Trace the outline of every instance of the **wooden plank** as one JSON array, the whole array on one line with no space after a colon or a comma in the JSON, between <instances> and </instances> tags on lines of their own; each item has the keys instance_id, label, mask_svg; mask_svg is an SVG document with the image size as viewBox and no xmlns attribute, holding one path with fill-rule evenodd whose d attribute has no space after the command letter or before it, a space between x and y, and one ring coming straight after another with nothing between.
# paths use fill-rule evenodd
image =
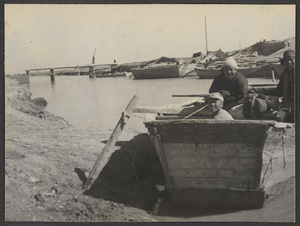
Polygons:
<instances>
[{"instance_id":1,"label":"wooden plank","mask_svg":"<svg viewBox=\"0 0 300 226\"><path fill-rule=\"evenodd\" d=\"M134 113L159 113L174 114L178 114L185 108L189 106L190 106L192 112L200 108L200 106L196 108L192 107L193 104L198 103L204 104L204 102L202 98L188 98L188 100L180 102L181 103L162 105L164 106L145 106L137 107L134 109Z\"/></svg>"},{"instance_id":2,"label":"wooden plank","mask_svg":"<svg viewBox=\"0 0 300 226\"><path fill-rule=\"evenodd\" d=\"M54 69L67 69L78 68L78 66L66 66L64 67L54 67ZM47 70L51 69L50 67L48 68L44 68L32 69L28 69L28 71L36 71L43 70ZM101 66L115 66L118 64L97 64L99 65L94 65L94 67ZM82 65L84 66L79 66L81 68L89 68L90 65Z\"/></svg>"},{"instance_id":3,"label":"wooden plank","mask_svg":"<svg viewBox=\"0 0 300 226\"><path fill-rule=\"evenodd\" d=\"M168 164L171 167L178 167L188 165L192 168L192 167L209 168L224 168L229 169L234 166L231 165L243 166L247 166L251 165L256 166L260 165L259 160L259 158L224 158L220 157L202 158L195 158L192 156L188 156L184 158L169 158L169 156L166 156Z\"/></svg>"},{"instance_id":4,"label":"wooden plank","mask_svg":"<svg viewBox=\"0 0 300 226\"><path fill-rule=\"evenodd\" d=\"M159 134L155 134L157 135L151 137L153 143L159 158L163 169L167 184L172 184L173 182L169 172L169 169L167 165L167 161L165 156L162 143Z\"/></svg>"},{"instance_id":5,"label":"wooden plank","mask_svg":"<svg viewBox=\"0 0 300 226\"><path fill-rule=\"evenodd\" d=\"M196 206L202 208L221 208L219 207L226 208L254 208L252 207L261 208L265 200L265 191L261 189L249 190L234 190L222 189L218 190L214 189L210 190L202 189L180 189L168 188L172 200L175 205L180 205L181 207L185 205L190 206Z\"/></svg>"},{"instance_id":6,"label":"wooden plank","mask_svg":"<svg viewBox=\"0 0 300 226\"><path fill-rule=\"evenodd\" d=\"M277 87L277 84L275 83L269 83L267 84L249 84L249 86L254 87Z\"/></svg>"},{"instance_id":7,"label":"wooden plank","mask_svg":"<svg viewBox=\"0 0 300 226\"><path fill-rule=\"evenodd\" d=\"M173 180L173 186L179 189L189 187L189 188L210 189L227 189L231 188L248 189L254 189L259 187L259 184L256 184L255 180L256 179L252 177L246 178L248 177L238 178L221 178L223 177L217 178L200 178L174 177Z\"/></svg>"},{"instance_id":8,"label":"wooden plank","mask_svg":"<svg viewBox=\"0 0 300 226\"><path fill-rule=\"evenodd\" d=\"M264 135L269 127L269 125L259 124L248 124L236 123L234 124L218 122L220 123L211 123L211 124L203 122L195 123L191 123L189 122L185 123L181 121L171 123L157 124L155 125L158 131L161 136L164 143L205 143L217 143L221 144L230 143L251 143L259 145L261 143L263 135ZM215 119L210 121L216 121Z\"/></svg>"},{"instance_id":9,"label":"wooden plank","mask_svg":"<svg viewBox=\"0 0 300 226\"><path fill-rule=\"evenodd\" d=\"M164 149L168 158L179 158L188 156L195 157L233 157L237 158L252 157L258 157L262 154L262 150L255 145L251 143L237 143L215 144L207 144L185 143L163 143Z\"/></svg>"},{"instance_id":10,"label":"wooden plank","mask_svg":"<svg viewBox=\"0 0 300 226\"><path fill-rule=\"evenodd\" d=\"M227 169L217 169L199 168L182 167L178 168L169 168L169 173L171 177L184 177L189 178L189 177L193 178L197 177L198 178L247 178L252 178L256 177L256 170L255 168L251 169L235 168Z\"/></svg>"},{"instance_id":11,"label":"wooden plank","mask_svg":"<svg viewBox=\"0 0 300 226\"><path fill-rule=\"evenodd\" d=\"M131 100L125 110L126 116L122 115L119 120L119 121L116 126L108 141L97 159L95 164L92 169L86 181L83 186L84 189L88 189L94 182L108 161L110 157L113 152L113 148L122 131L123 130L126 123L126 121L124 121L124 117L128 117L132 114L133 110L136 105L139 98L135 95Z\"/></svg>"},{"instance_id":12,"label":"wooden plank","mask_svg":"<svg viewBox=\"0 0 300 226\"><path fill-rule=\"evenodd\" d=\"M173 97L204 97L205 98L209 96L209 94L205 93L207 94L175 94L171 96Z\"/></svg>"}]
</instances>

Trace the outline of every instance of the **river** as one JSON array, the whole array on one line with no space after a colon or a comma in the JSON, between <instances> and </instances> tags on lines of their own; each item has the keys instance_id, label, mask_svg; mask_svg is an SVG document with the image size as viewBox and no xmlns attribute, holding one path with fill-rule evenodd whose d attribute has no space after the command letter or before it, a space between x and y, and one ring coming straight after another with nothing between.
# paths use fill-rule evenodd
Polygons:
<instances>
[{"instance_id":1,"label":"river","mask_svg":"<svg viewBox=\"0 0 300 226\"><path fill-rule=\"evenodd\" d=\"M185 97L172 97L173 94L192 94L207 93L212 81L211 79L200 79L197 77L181 78L159 79L152 79L138 80L127 77L90 78L87 76L56 76L53 84L48 76L30 76L30 89L32 93L32 98L39 97L44 97L48 103L46 110L55 115L62 117L75 127L92 127L113 128L119 120L121 113L126 107L129 102L134 95L139 95L139 100L136 107L149 106L161 106L167 104L173 104L182 102L189 99ZM272 81L265 79L249 79L249 83L269 83ZM135 122L135 120L130 119L132 126Z\"/></svg>"}]
</instances>

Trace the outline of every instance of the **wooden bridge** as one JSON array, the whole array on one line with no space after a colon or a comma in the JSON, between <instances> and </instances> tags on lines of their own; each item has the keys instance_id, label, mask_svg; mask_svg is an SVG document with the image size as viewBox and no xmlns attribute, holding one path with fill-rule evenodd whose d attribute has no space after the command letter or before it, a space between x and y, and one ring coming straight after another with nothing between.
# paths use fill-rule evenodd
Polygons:
<instances>
[{"instance_id":1,"label":"wooden bridge","mask_svg":"<svg viewBox=\"0 0 300 226\"><path fill-rule=\"evenodd\" d=\"M73 69L78 69L80 74L80 70L83 69L88 69L88 73L90 78L94 78L95 76L95 68L99 67L101 68L106 67L110 68L114 66L117 66L117 64L98 64L96 65L92 65L76 66L60 67L44 68L32 69L28 69L27 68L26 73L28 76L30 72L37 71L45 71L50 70L50 75L51 81L54 81L55 79L55 70Z\"/></svg>"}]
</instances>

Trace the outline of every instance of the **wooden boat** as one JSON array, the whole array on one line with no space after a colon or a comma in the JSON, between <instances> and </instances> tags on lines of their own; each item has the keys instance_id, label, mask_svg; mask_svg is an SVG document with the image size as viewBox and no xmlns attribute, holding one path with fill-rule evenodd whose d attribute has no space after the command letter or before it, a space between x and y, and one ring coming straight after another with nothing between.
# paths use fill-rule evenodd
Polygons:
<instances>
[{"instance_id":1,"label":"wooden boat","mask_svg":"<svg viewBox=\"0 0 300 226\"><path fill-rule=\"evenodd\" d=\"M244 75L247 78L254 78L271 77L272 73L273 70L277 78L279 76L271 65L262 65L264 66L248 67L242 67L237 69L237 71ZM194 67L195 71L199 78L204 79L213 79L218 76L221 72L220 73L220 68L208 68Z\"/></svg>"},{"instance_id":2,"label":"wooden boat","mask_svg":"<svg viewBox=\"0 0 300 226\"><path fill-rule=\"evenodd\" d=\"M179 205L194 205L200 207L211 207L216 208L224 206L231 208L238 208L243 207L258 208L262 207L265 200L265 191L261 184L262 156L262 152L267 135L267 130L276 122L272 121L250 120L218 121L210 119L171 119L167 116L161 116L155 120L144 122L158 155L163 168L166 180L166 187L174 204Z\"/></svg>"},{"instance_id":3,"label":"wooden boat","mask_svg":"<svg viewBox=\"0 0 300 226\"><path fill-rule=\"evenodd\" d=\"M194 68L196 73L199 78L204 79L213 79L217 77L221 72L220 73L220 69L214 69L204 68L196 67Z\"/></svg>"},{"instance_id":4,"label":"wooden boat","mask_svg":"<svg viewBox=\"0 0 300 226\"><path fill-rule=\"evenodd\" d=\"M177 65L171 64L173 65L167 65L148 67L142 68L138 68L132 69L132 75L133 75L135 79L149 79L168 78L175 78L179 77L179 69L178 65Z\"/></svg>"},{"instance_id":5,"label":"wooden boat","mask_svg":"<svg viewBox=\"0 0 300 226\"><path fill-rule=\"evenodd\" d=\"M124 72L108 73L99 72L95 73L95 77L97 78L110 77L125 77L126 75L126 73Z\"/></svg>"}]
</instances>

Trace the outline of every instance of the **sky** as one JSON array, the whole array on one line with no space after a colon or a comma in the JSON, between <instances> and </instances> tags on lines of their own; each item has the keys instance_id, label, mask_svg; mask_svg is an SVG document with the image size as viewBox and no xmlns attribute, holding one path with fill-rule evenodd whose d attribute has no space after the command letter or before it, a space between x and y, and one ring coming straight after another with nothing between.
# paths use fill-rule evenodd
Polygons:
<instances>
[{"instance_id":1,"label":"sky","mask_svg":"<svg viewBox=\"0 0 300 226\"><path fill-rule=\"evenodd\" d=\"M95 51L95 64L108 64L113 63L114 59L119 63L137 62L156 59L163 56L168 57L190 57L197 52L206 52L205 24L206 17L207 37L207 45L209 51L219 50L230 51L248 47L263 39L270 40L283 40L288 38L295 37L295 5L216 5L194 4L178 5L174 4L130 5L107 5L96 4L92 5L76 4L57 5L49 4L5 4L5 74L24 73L26 69L30 69L84 65L90 64Z\"/></svg>"}]
</instances>

